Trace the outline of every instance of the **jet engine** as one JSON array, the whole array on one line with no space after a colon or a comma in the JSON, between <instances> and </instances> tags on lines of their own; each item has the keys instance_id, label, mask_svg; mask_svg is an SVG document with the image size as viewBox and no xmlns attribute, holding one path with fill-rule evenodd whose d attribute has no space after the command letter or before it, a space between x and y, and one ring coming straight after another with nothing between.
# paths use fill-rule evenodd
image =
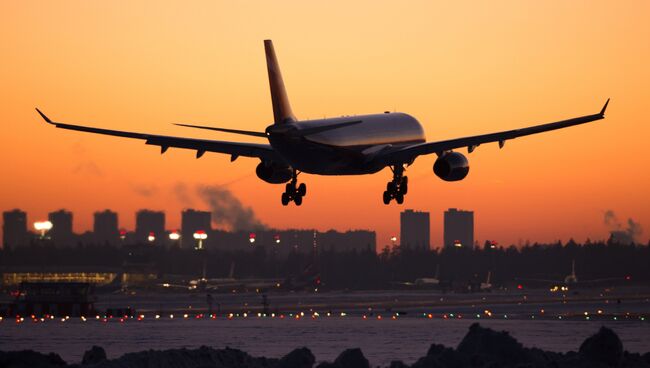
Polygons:
<instances>
[{"instance_id":1,"label":"jet engine","mask_svg":"<svg viewBox=\"0 0 650 368\"><path fill-rule=\"evenodd\" d=\"M281 184L290 181L292 177L292 172L290 168L273 162L261 162L256 168L256 173L259 178L264 181L273 184Z\"/></svg>"},{"instance_id":2,"label":"jet engine","mask_svg":"<svg viewBox=\"0 0 650 368\"><path fill-rule=\"evenodd\" d=\"M469 171L469 164L467 159L463 154L456 152L448 152L439 157L435 162L433 166L433 170L436 175L443 180L448 181L458 181L464 179L467 175Z\"/></svg>"}]
</instances>

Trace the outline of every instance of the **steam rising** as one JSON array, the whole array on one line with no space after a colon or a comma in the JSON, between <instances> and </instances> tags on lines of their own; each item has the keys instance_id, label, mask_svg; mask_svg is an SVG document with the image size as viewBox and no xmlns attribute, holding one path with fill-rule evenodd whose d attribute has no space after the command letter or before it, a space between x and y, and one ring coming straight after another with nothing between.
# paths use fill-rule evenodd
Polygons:
<instances>
[{"instance_id":1,"label":"steam rising","mask_svg":"<svg viewBox=\"0 0 650 368\"><path fill-rule=\"evenodd\" d=\"M252 208L246 207L227 189L222 186L198 186L197 193L201 199L205 201L210 208L213 220L221 225L224 225L234 231L238 231L243 230L247 231L264 229L265 225L256 217Z\"/></svg>"},{"instance_id":2,"label":"steam rising","mask_svg":"<svg viewBox=\"0 0 650 368\"><path fill-rule=\"evenodd\" d=\"M184 183L180 182L173 187L173 192L176 196L179 201L186 207L193 207L194 205L188 186Z\"/></svg>"},{"instance_id":3,"label":"steam rising","mask_svg":"<svg viewBox=\"0 0 650 368\"><path fill-rule=\"evenodd\" d=\"M627 220L626 227L623 226L617 217L613 210L607 210L604 215L604 223L611 231L611 235L612 239L620 243L629 244L638 240L643 231L642 230L640 223L636 222L630 218Z\"/></svg>"}]
</instances>

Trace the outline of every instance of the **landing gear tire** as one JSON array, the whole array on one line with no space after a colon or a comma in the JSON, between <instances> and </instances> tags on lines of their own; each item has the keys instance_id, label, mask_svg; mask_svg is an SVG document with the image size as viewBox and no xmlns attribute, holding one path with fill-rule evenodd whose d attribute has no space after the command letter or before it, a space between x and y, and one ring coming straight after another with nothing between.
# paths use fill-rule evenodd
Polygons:
<instances>
[{"instance_id":1,"label":"landing gear tire","mask_svg":"<svg viewBox=\"0 0 650 368\"><path fill-rule=\"evenodd\" d=\"M390 167L393 172L393 177L392 181L388 182L386 186L386 190L383 194L383 200L384 204L388 205L392 199L395 199L398 204L402 204L404 200L404 196L408 193L408 179L405 175L403 177L404 169L403 165L396 165Z\"/></svg>"},{"instance_id":2,"label":"landing gear tire","mask_svg":"<svg viewBox=\"0 0 650 368\"><path fill-rule=\"evenodd\" d=\"M297 205L295 206L300 206L302 204L303 198L306 194L307 189L305 183L300 183L298 186L297 179L297 173L294 171L291 181L285 185L285 191L281 197L281 202L283 206L287 206L289 202L293 201Z\"/></svg>"},{"instance_id":3,"label":"landing gear tire","mask_svg":"<svg viewBox=\"0 0 650 368\"><path fill-rule=\"evenodd\" d=\"M387 192L392 193L396 193L397 191L397 185L396 183L392 181L387 184Z\"/></svg>"},{"instance_id":4,"label":"landing gear tire","mask_svg":"<svg viewBox=\"0 0 650 368\"><path fill-rule=\"evenodd\" d=\"M390 193L388 191L384 191L383 194L383 203L386 205L388 205L390 202L392 198Z\"/></svg>"},{"instance_id":5,"label":"landing gear tire","mask_svg":"<svg viewBox=\"0 0 650 368\"><path fill-rule=\"evenodd\" d=\"M291 199L290 198L288 194L288 193L284 192L286 193L282 193L281 200L281 202L283 206L287 206Z\"/></svg>"}]
</instances>

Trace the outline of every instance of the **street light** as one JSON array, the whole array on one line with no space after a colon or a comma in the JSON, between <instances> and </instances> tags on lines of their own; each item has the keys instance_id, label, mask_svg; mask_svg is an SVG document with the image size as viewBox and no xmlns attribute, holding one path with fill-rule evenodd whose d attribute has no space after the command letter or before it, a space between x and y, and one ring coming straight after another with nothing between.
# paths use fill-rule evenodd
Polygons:
<instances>
[{"instance_id":1,"label":"street light","mask_svg":"<svg viewBox=\"0 0 650 368\"><path fill-rule=\"evenodd\" d=\"M276 244L280 244L281 241L280 236L281 235L277 234L274 236L274 240Z\"/></svg>"},{"instance_id":2,"label":"street light","mask_svg":"<svg viewBox=\"0 0 650 368\"><path fill-rule=\"evenodd\" d=\"M255 243L256 239L256 234L254 233L250 233L249 236L249 241L251 244L252 246Z\"/></svg>"},{"instance_id":3,"label":"street light","mask_svg":"<svg viewBox=\"0 0 650 368\"><path fill-rule=\"evenodd\" d=\"M169 234L169 239L173 241L176 241L180 239L181 237L181 236L178 231L174 231Z\"/></svg>"},{"instance_id":4,"label":"street light","mask_svg":"<svg viewBox=\"0 0 650 368\"><path fill-rule=\"evenodd\" d=\"M151 243L152 243L156 240L154 232L150 232L147 238L147 240Z\"/></svg>"},{"instance_id":5,"label":"street light","mask_svg":"<svg viewBox=\"0 0 650 368\"><path fill-rule=\"evenodd\" d=\"M206 232L202 230L198 230L193 234L193 238L197 240L198 242L198 244L196 248L194 249L201 250L203 249L203 240L207 239L207 234Z\"/></svg>"},{"instance_id":6,"label":"street light","mask_svg":"<svg viewBox=\"0 0 650 368\"><path fill-rule=\"evenodd\" d=\"M40 232L40 237L42 240L45 236L45 233L52 229L53 225L52 222L48 221L38 221L34 223L34 229Z\"/></svg>"}]
</instances>

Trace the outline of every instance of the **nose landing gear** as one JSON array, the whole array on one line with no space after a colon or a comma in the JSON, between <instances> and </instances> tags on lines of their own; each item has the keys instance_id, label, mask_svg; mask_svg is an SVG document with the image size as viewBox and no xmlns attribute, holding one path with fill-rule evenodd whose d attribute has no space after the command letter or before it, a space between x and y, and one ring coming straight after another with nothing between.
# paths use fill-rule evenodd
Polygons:
<instances>
[{"instance_id":1,"label":"nose landing gear","mask_svg":"<svg viewBox=\"0 0 650 368\"><path fill-rule=\"evenodd\" d=\"M287 206L292 200L298 207L302 204L303 198L306 194L306 184L301 182L298 186L297 179L297 173L294 171L292 178L290 182L286 184L285 191L281 197L281 202L283 206Z\"/></svg>"},{"instance_id":2,"label":"nose landing gear","mask_svg":"<svg viewBox=\"0 0 650 368\"><path fill-rule=\"evenodd\" d=\"M383 200L384 204L388 205L393 198L398 204L402 204L404 200L404 196L408 193L408 177L403 176L404 172L404 167L401 165L396 165L390 168L393 172L393 180L388 183L386 191L383 192Z\"/></svg>"}]
</instances>

